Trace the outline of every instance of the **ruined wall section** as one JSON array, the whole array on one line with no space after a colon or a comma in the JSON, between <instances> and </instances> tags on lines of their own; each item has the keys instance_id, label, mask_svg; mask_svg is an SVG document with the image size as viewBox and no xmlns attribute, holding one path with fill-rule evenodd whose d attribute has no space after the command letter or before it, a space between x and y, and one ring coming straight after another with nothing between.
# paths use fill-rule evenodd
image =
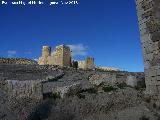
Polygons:
<instances>
[{"instance_id":1,"label":"ruined wall section","mask_svg":"<svg viewBox=\"0 0 160 120\"><path fill-rule=\"evenodd\" d=\"M136 0L137 8L137 12L139 24L141 39L142 48L143 52L144 63L145 71L146 91L149 94L154 95L158 95L160 92L160 0Z\"/></svg>"}]
</instances>

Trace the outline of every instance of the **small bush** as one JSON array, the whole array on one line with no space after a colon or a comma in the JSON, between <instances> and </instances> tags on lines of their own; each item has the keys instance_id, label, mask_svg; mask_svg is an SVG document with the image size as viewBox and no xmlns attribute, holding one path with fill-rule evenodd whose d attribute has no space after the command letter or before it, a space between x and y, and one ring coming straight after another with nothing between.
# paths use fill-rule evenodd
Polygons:
<instances>
[{"instance_id":1,"label":"small bush","mask_svg":"<svg viewBox=\"0 0 160 120\"><path fill-rule=\"evenodd\" d=\"M150 103L151 102L151 98L150 97L146 97L148 98L145 98L145 102Z\"/></svg>"},{"instance_id":2,"label":"small bush","mask_svg":"<svg viewBox=\"0 0 160 120\"><path fill-rule=\"evenodd\" d=\"M61 98L60 93L56 93L58 92L52 94L52 98L57 99L57 98Z\"/></svg>"},{"instance_id":3,"label":"small bush","mask_svg":"<svg viewBox=\"0 0 160 120\"><path fill-rule=\"evenodd\" d=\"M141 116L143 117L139 118L139 120L149 120L149 118L145 116Z\"/></svg>"},{"instance_id":4,"label":"small bush","mask_svg":"<svg viewBox=\"0 0 160 120\"><path fill-rule=\"evenodd\" d=\"M153 105L154 110L157 106L154 102Z\"/></svg>"},{"instance_id":5,"label":"small bush","mask_svg":"<svg viewBox=\"0 0 160 120\"><path fill-rule=\"evenodd\" d=\"M134 87L137 91L144 91L146 89L143 87L138 86Z\"/></svg>"},{"instance_id":6,"label":"small bush","mask_svg":"<svg viewBox=\"0 0 160 120\"><path fill-rule=\"evenodd\" d=\"M53 99L61 98L60 93L54 93L51 92L43 94L43 99L52 98L50 99L54 98Z\"/></svg>"},{"instance_id":7,"label":"small bush","mask_svg":"<svg viewBox=\"0 0 160 120\"><path fill-rule=\"evenodd\" d=\"M117 87L121 88L119 89L124 89L124 87L128 87L126 83L125 84L124 82L117 85Z\"/></svg>"},{"instance_id":8,"label":"small bush","mask_svg":"<svg viewBox=\"0 0 160 120\"><path fill-rule=\"evenodd\" d=\"M54 77L50 76L46 77L46 80L49 81L58 81L58 79Z\"/></svg>"},{"instance_id":9,"label":"small bush","mask_svg":"<svg viewBox=\"0 0 160 120\"><path fill-rule=\"evenodd\" d=\"M134 87L138 92L141 88L137 86Z\"/></svg>"},{"instance_id":10,"label":"small bush","mask_svg":"<svg viewBox=\"0 0 160 120\"><path fill-rule=\"evenodd\" d=\"M87 89L87 92L92 94L96 94L97 92L98 91L94 88L89 88L91 89Z\"/></svg>"},{"instance_id":11,"label":"small bush","mask_svg":"<svg viewBox=\"0 0 160 120\"><path fill-rule=\"evenodd\" d=\"M85 93L85 92L93 94L97 94L98 91L97 90L94 86L93 88L83 89L82 90L78 92L78 94Z\"/></svg>"},{"instance_id":12,"label":"small bush","mask_svg":"<svg viewBox=\"0 0 160 120\"><path fill-rule=\"evenodd\" d=\"M81 94L77 94L78 98L81 99L85 99L85 95Z\"/></svg>"},{"instance_id":13,"label":"small bush","mask_svg":"<svg viewBox=\"0 0 160 120\"><path fill-rule=\"evenodd\" d=\"M159 120L160 120L160 116L156 119Z\"/></svg>"},{"instance_id":14,"label":"small bush","mask_svg":"<svg viewBox=\"0 0 160 120\"><path fill-rule=\"evenodd\" d=\"M102 82L96 87L104 86L105 85L104 82Z\"/></svg>"},{"instance_id":15,"label":"small bush","mask_svg":"<svg viewBox=\"0 0 160 120\"><path fill-rule=\"evenodd\" d=\"M107 86L103 87L104 92L107 92L114 91L118 88L114 88L113 86Z\"/></svg>"}]
</instances>

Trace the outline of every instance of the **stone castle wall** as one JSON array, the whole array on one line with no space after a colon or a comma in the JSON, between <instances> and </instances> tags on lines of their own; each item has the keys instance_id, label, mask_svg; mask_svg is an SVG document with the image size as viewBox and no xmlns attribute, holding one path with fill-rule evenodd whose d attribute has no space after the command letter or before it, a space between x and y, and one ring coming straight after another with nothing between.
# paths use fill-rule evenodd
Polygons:
<instances>
[{"instance_id":1,"label":"stone castle wall","mask_svg":"<svg viewBox=\"0 0 160 120\"><path fill-rule=\"evenodd\" d=\"M78 68L85 69L86 67L86 62L84 61L78 61Z\"/></svg>"},{"instance_id":2,"label":"stone castle wall","mask_svg":"<svg viewBox=\"0 0 160 120\"><path fill-rule=\"evenodd\" d=\"M69 47L64 45L59 45L59 47L58 45L52 53L51 52L51 47L47 46L43 46L42 51L42 56L39 58L38 63L40 65L52 65L67 66L71 66L71 51Z\"/></svg>"},{"instance_id":3,"label":"stone castle wall","mask_svg":"<svg viewBox=\"0 0 160 120\"><path fill-rule=\"evenodd\" d=\"M149 94L154 95L158 95L160 92L160 1L158 0L136 0L137 8L137 12L139 25L140 31L142 48L143 52L144 63L145 71L146 91Z\"/></svg>"},{"instance_id":4,"label":"stone castle wall","mask_svg":"<svg viewBox=\"0 0 160 120\"><path fill-rule=\"evenodd\" d=\"M56 65L70 67L72 66L72 58L71 51L69 47L65 45L58 45L60 46L56 46L56 47L52 53L51 52L51 47L47 46L43 46L42 51L42 56L39 58L38 63L40 65ZM78 63L78 68L87 69L94 69L95 67L94 60L95 59L91 57L87 57L84 61L77 61Z\"/></svg>"},{"instance_id":5,"label":"stone castle wall","mask_svg":"<svg viewBox=\"0 0 160 120\"><path fill-rule=\"evenodd\" d=\"M94 69L95 68L94 59L95 58L87 57L85 63L86 61L86 68L89 69Z\"/></svg>"},{"instance_id":6,"label":"stone castle wall","mask_svg":"<svg viewBox=\"0 0 160 120\"><path fill-rule=\"evenodd\" d=\"M95 68L94 59L95 58L87 57L86 60L82 61L78 61L78 67L84 69L94 69Z\"/></svg>"}]
</instances>

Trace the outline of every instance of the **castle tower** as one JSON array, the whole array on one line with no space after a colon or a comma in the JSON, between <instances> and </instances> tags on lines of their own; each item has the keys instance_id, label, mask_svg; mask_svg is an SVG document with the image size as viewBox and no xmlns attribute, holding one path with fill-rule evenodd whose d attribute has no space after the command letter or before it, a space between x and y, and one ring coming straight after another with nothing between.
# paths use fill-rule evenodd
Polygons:
<instances>
[{"instance_id":1,"label":"castle tower","mask_svg":"<svg viewBox=\"0 0 160 120\"><path fill-rule=\"evenodd\" d=\"M88 69L94 69L95 67L94 60L95 59L91 57L87 57L85 62L87 70Z\"/></svg>"},{"instance_id":2,"label":"castle tower","mask_svg":"<svg viewBox=\"0 0 160 120\"><path fill-rule=\"evenodd\" d=\"M142 48L143 52L145 76L146 88L146 93L147 93L154 96L155 95L160 95L160 1L158 0L136 0L137 8L137 14L139 23L139 27L140 31Z\"/></svg>"},{"instance_id":3,"label":"castle tower","mask_svg":"<svg viewBox=\"0 0 160 120\"><path fill-rule=\"evenodd\" d=\"M69 47L64 45L60 45L58 46L57 46L53 52L52 57L52 61L54 65L67 66L71 66L71 51Z\"/></svg>"},{"instance_id":4,"label":"castle tower","mask_svg":"<svg viewBox=\"0 0 160 120\"><path fill-rule=\"evenodd\" d=\"M45 65L50 64L51 52L51 47L47 46L43 46L42 49L42 57L39 58L38 64L41 65Z\"/></svg>"},{"instance_id":5,"label":"castle tower","mask_svg":"<svg viewBox=\"0 0 160 120\"><path fill-rule=\"evenodd\" d=\"M51 47L47 46L43 46L42 51L42 56L43 58L47 58L47 57L51 56Z\"/></svg>"}]
</instances>

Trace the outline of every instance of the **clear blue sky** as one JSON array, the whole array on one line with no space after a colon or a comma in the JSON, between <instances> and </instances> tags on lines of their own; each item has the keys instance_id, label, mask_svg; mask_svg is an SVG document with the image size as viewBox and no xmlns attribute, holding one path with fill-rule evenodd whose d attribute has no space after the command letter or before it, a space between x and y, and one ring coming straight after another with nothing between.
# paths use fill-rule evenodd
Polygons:
<instances>
[{"instance_id":1,"label":"clear blue sky","mask_svg":"<svg viewBox=\"0 0 160 120\"><path fill-rule=\"evenodd\" d=\"M79 5L70 6L68 5L64 6L60 5L56 6L50 6L46 5L40 6L15 6L7 5L5 6L0 4L0 23L1 21L0 30L0 57L25 57L34 59L41 56L41 47L44 45L57 46L55 45L64 44L71 45L75 51L74 58L79 60L84 58L87 56L94 56L96 65L105 66L111 66L120 68L124 70L131 71L143 71L143 61L139 33L135 4L135 0L79 0Z\"/></svg>"}]
</instances>

